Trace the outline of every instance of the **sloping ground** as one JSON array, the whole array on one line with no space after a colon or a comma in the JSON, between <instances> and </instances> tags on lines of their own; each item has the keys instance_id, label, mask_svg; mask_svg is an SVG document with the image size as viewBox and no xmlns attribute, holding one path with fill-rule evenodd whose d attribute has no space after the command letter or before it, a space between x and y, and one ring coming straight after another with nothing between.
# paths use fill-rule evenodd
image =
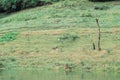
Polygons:
<instances>
[{"instance_id":1,"label":"sloping ground","mask_svg":"<svg viewBox=\"0 0 120 80\"><path fill-rule=\"evenodd\" d=\"M21 67L25 68L32 67L39 67L48 68L52 70L55 70L64 69L65 65L68 64L73 66L73 69L77 69L77 68L81 69L90 70L97 70L110 71L114 70L119 72L120 70L120 59L119 55L120 51L120 18L119 19L120 11L120 2L97 3L93 3L86 1L81 1L78 0L74 1L65 1L61 2L51 5L26 10L15 13L12 14L6 17L0 19L0 42L0 65L7 67ZM102 51L97 51L97 29L98 31L95 20L97 16L99 18L102 34L101 39L101 43ZM96 46L96 50L92 50L92 41L94 42ZM10 31L17 33L17 35L13 36Z\"/></svg>"},{"instance_id":2,"label":"sloping ground","mask_svg":"<svg viewBox=\"0 0 120 80\"><path fill-rule=\"evenodd\" d=\"M66 64L67 64L73 67L73 70L78 70L96 71L114 71L119 72L120 70L119 64L120 58L119 56L120 52L120 42L119 44L120 36L120 32L117 28L107 29L102 29L102 39L101 37L102 46L101 44L102 49L100 52L92 49L92 44L91 39L94 41L97 49L97 29L87 28L76 29L78 28L74 29L70 29L72 30L65 29L49 30L28 31L25 31L19 34L16 40L9 42L4 42L0 43L0 55L1 55L0 59L0 63L2 63L5 67L9 68L33 68L48 69L56 71L59 70L65 70L65 68ZM77 37L76 36L78 37L74 40L73 38ZM89 34L90 35L93 36L90 38Z\"/></svg>"},{"instance_id":3,"label":"sloping ground","mask_svg":"<svg viewBox=\"0 0 120 80\"><path fill-rule=\"evenodd\" d=\"M12 30L17 30L19 31L31 29L32 30L36 30L54 29L71 28L77 27L78 28L96 28L96 24L95 19L96 17L100 19L100 23L101 27L106 28L119 28L120 24L120 17L119 19L120 11L120 5L119 7L120 2L119 1L114 2L98 3L94 3L83 0L68 1L66 0L67 1L63 1L53 4L54 5L49 5L41 7L39 7L31 9L25 10L15 13L12 14L4 18L1 18L0 21L0 29L1 31Z\"/></svg>"}]
</instances>

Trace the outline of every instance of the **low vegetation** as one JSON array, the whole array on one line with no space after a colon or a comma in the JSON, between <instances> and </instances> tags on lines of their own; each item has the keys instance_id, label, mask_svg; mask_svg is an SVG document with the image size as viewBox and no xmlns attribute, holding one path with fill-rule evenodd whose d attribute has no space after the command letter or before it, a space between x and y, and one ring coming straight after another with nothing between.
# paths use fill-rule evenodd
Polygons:
<instances>
[{"instance_id":1,"label":"low vegetation","mask_svg":"<svg viewBox=\"0 0 120 80\"><path fill-rule=\"evenodd\" d=\"M97 2L101 2L112 1L119 1L117 0L88 0L90 1Z\"/></svg>"},{"instance_id":2,"label":"low vegetation","mask_svg":"<svg viewBox=\"0 0 120 80\"><path fill-rule=\"evenodd\" d=\"M17 38L18 32L9 32L7 33L0 38L0 42L11 41L15 40Z\"/></svg>"},{"instance_id":3,"label":"low vegetation","mask_svg":"<svg viewBox=\"0 0 120 80\"><path fill-rule=\"evenodd\" d=\"M120 51L120 22L120 18L118 17L120 14L119 10L120 6L119 7L120 2L114 1L115 2L98 3L93 3L86 0L64 0L66 1L61 1L52 5L48 5L40 7L25 10L15 13L10 14L6 16L0 18L0 66L3 67L7 68L11 67L16 68L43 68L56 71L60 69L64 70L66 66L66 65L72 67L74 71L75 70L98 71L113 71L120 72L120 59L119 55ZM98 28L95 21L96 17L99 19L99 23L101 28L101 51L95 50L93 50L93 41L96 46L97 44L98 40ZM1 16L3 15L5 14L1 14Z\"/></svg>"},{"instance_id":4,"label":"low vegetation","mask_svg":"<svg viewBox=\"0 0 120 80\"><path fill-rule=\"evenodd\" d=\"M78 38L80 37L76 34L74 33L66 33L68 34L64 34L59 37L58 40L63 43L65 42L66 44L67 40L69 42L73 42Z\"/></svg>"},{"instance_id":5,"label":"low vegetation","mask_svg":"<svg viewBox=\"0 0 120 80\"><path fill-rule=\"evenodd\" d=\"M119 42L119 32L117 32L117 29L111 29L107 30L107 29L102 30L102 49L100 52L97 50L93 50L92 48L92 44L88 34L90 34L96 45L97 45L97 30L95 29L86 29L82 28L80 29L74 29L70 30L66 29L55 30L29 31L30 32L25 31L20 33L16 40L10 42L0 43L0 48L2 61L5 65L5 66L10 67L17 68L15 67L22 68L40 68L54 70L64 69L64 68L66 64L71 65L73 66L73 70L80 69L90 71L115 71L119 72L119 59L120 61L119 54L120 49ZM28 37L25 35L28 35L29 32L29 40L28 42ZM75 35L75 39L73 39L74 37ZM62 42L60 40L61 38ZM74 31L74 36L73 34ZM84 35L83 33L84 31ZM72 34L72 38L71 36Z\"/></svg>"},{"instance_id":6,"label":"low vegetation","mask_svg":"<svg viewBox=\"0 0 120 80\"><path fill-rule=\"evenodd\" d=\"M0 12L5 12L9 13L17 11L24 9L29 8L40 6L42 6L46 4L52 4L52 2L56 2L60 0L0 0Z\"/></svg>"}]
</instances>

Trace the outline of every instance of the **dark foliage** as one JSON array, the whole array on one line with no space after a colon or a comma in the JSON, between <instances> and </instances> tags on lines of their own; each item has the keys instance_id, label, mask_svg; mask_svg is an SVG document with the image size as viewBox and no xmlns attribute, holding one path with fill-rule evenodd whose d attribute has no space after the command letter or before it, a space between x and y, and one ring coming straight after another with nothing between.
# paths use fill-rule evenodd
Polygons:
<instances>
[{"instance_id":1,"label":"dark foliage","mask_svg":"<svg viewBox=\"0 0 120 80\"><path fill-rule=\"evenodd\" d=\"M98 2L102 2L113 1L120 1L118 0L90 0L88 1Z\"/></svg>"},{"instance_id":2,"label":"dark foliage","mask_svg":"<svg viewBox=\"0 0 120 80\"><path fill-rule=\"evenodd\" d=\"M4 65L1 61L0 63L0 69L5 67L4 66Z\"/></svg>"},{"instance_id":3,"label":"dark foliage","mask_svg":"<svg viewBox=\"0 0 120 80\"><path fill-rule=\"evenodd\" d=\"M94 9L97 10L105 10L109 9L109 7L107 6L102 5L104 6L95 6Z\"/></svg>"},{"instance_id":4,"label":"dark foliage","mask_svg":"<svg viewBox=\"0 0 120 80\"><path fill-rule=\"evenodd\" d=\"M56 2L60 0L0 0L0 13L3 12L11 13L12 12L18 11L24 9L33 7L40 6L47 4L52 4L52 2Z\"/></svg>"}]
</instances>

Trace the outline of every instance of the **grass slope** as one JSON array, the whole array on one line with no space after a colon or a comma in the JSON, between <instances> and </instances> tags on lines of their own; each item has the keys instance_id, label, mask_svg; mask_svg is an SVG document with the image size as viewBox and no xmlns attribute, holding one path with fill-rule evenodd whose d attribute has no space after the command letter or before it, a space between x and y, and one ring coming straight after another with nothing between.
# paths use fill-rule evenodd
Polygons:
<instances>
[{"instance_id":1,"label":"grass slope","mask_svg":"<svg viewBox=\"0 0 120 80\"><path fill-rule=\"evenodd\" d=\"M25 30L32 29L30 30L41 29L39 30L47 29L51 29L68 28L75 28L73 27L82 28L96 28L95 18L98 17L100 20L101 27L106 28L119 28L120 24L120 18L118 17L120 14L120 5L119 7L120 2L115 2L97 3L92 3L85 0L77 0L73 1L65 0L67 1L62 1L51 5L40 7L35 8L21 11L16 13L11 14L11 15L4 18L0 19L0 30L2 31L11 29L14 30ZM103 10L97 10L93 9L96 7L101 8L103 8Z\"/></svg>"},{"instance_id":2,"label":"grass slope","mask_svg":"<svg viewBox=\"0 0 120 80\"><path fill-rule=\"evenodd\" d=\"M5 40L5 41L0 42L0 64L1 66L12 67L22 67L26 68L31 67L39 67L48 68L52 70L64 69L66 63L74 66L75 70L77 68L87 70L93 70L93 71L97 70L110 71L114 70L119 72L120 70L120 59L119 55L120 51L120 21L119 23L120 19L119 17L120 13L120 2L115 2L97 3L93 3L83 0L79 1L79 0L72 1L66 0L50 5L29 9L15 13L12 14L6 17L0 19L0 32L1 40L5 36ZM101 39L101 43L102 51L92 50L92 44L91 40L93 40L97 48L97 28L95 20L96 17L100 18L99 19L102 33ZM11 35L8 34L13 32L18 33L20 33L15 36L15 39L11 41L7 42L6 43L6 39L11 39ZM93 8L97 7L98 9L96 10ZM6 37L5 34L10 35Z\"/></svg>"}]
</instances>

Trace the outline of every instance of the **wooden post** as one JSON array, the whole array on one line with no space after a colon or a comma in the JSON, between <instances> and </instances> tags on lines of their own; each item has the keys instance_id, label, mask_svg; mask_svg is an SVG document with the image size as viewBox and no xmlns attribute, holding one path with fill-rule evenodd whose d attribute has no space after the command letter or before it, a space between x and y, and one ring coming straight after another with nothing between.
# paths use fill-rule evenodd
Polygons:
<instances>
[{"instance_id":1,"label":"wooden post","mask_svg":"<svg viewBox=\"0 0 120 80\"><path fill-rule=\"evenodd\" d=\"M97 18L96 17L96 21L98 28L98 48L99 52L101 49L100 38L101 40L101 35L99 23Z\"/></svg>"}]
</instances>

